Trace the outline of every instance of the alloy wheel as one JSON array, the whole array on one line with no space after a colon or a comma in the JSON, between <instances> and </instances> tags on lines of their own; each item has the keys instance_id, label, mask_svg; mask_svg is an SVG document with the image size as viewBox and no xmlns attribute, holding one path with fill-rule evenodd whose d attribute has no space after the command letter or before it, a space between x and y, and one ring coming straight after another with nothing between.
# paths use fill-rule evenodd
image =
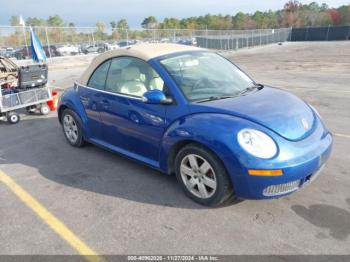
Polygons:
<instances>
[{"instance_id":1,"label":"alloy wheel","mask_svg":"<svg viewBox=\"0 0 350 262\"><path fill-rule=\"evenodd\" d=\"M194 154L187 154L182 160L180 166L180 171L181 177L187 189L194 195L199 198L204 199L210 198L216 191L217 185L217 181L215 173L212 167L209 162L202 157L198 155Z\"/></svg>"},{"instance_id":2,"label":"alloy wheel","mask_svg":"<svg viewBox=\"0 0 350 262\"><path fill-rule=\"evenodd\" d=\"M65 134L68 140L73 144L77 142L78 136L78 127L76 122L72 116L68 114L64 116L63 121L63 126Z\"/></svg>"}]
</instances>

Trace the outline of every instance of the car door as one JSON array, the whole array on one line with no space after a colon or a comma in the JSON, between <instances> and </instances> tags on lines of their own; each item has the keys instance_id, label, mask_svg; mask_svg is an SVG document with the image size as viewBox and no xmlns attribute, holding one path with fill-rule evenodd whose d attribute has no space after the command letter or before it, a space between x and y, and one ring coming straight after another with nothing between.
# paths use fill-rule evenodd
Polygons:
<instances>
[{"instance_id":1,"label":"car door","mask_svg":"<svg viewBox=\"0 0 350 262\"><path fill-rule=\"evenodd\" d=\"M159 155L159 146L165 127L166 105L147 104L142 101L142 96L144 92L156 88L163 89L163 82L156 72L152 68L149 64L139 59L130 57L121 57L112 59L106 82L106 89L101 102L102 106L101 115L103 122L106 138L113 146L126 150L128 154L133 154L132 156L149 163L152 165L156 165Z\"/></svg>"},{"instance_id":2,"label":"car door","mask_svg":"<svg viewBox=\"0 0 350 262\"><path fill-rule=\"evenodd\" d=\"M101 103L102 91L104 90L108 71L111 61L109 60L102 64L94 71L89 80L86 86L79 86L78 90L78 94L81 101L84 107L88 120L88 130L90 139L102 140L101 123L102 122L100 113L101 109Z\"/></svg>"}]
</instances>

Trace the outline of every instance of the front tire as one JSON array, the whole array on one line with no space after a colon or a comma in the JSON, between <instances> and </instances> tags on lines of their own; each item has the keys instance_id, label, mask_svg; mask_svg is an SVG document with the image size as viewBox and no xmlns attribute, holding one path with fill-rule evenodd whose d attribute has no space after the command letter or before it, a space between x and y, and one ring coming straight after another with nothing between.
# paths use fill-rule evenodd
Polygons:
<instances>
[{"instance_id":1,"label":"front tire","mask_svg":"<svg viewBox=\"0 0 350 262\"><path fill-rule=\"evenodd\" d=\"M71 145L75 147L82 147L85 143L84 138L83 140L82 129L77 114L73 111L69 109L65 109L63 113L62 114L61 121L64 134L67 140L70 144Z\"/></svg>"},{"instance_id":2,"label":"front tire","mask_svg":"<svg viewBox=\"0 0 350 262\"><path fill-rule=\"evenodd\" d=\"M196 144L189 144L181 149L178 153L175 160L175 171L178 182L180 183L186 195L196 202L206 206L220 206L234 199L233 189L232 188L230 179L220 159L211 152L203 147Z\"/></svg>"}]
</instances>

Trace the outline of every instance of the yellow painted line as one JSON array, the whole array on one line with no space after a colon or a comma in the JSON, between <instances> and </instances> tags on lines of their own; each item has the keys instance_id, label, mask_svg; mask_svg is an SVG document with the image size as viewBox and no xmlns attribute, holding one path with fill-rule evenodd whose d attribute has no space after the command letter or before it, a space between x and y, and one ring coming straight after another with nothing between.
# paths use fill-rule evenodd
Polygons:
<instances>
[{"instance_id":1,"label":"yellow painted line","mask_svg":"<svg viewBox=\"0 0 350 262\"><path fill-rule=\"evenodd\" d=\"M96 252L89 247L82 241L66 226L58 219L52 214L41 204L20 186L10 177L6 174L0 170L0 181L2 182L15 194L31 209L54 231L63 239L71 245L77 252L85 257L89 261L93 262L100 261L105 261L102 257L98 256Z\"/></svg>"},{"instance_id":2,"label":"yellow painted line","mask_svg":"<svg viewBox=\"0 0 350 262\"><path fill-rule=\"evenodd\" d=\"M346 138L350 138L350 135L341 134L337 133L334 133L335 136Z\"/></svg>"}]
</instances>

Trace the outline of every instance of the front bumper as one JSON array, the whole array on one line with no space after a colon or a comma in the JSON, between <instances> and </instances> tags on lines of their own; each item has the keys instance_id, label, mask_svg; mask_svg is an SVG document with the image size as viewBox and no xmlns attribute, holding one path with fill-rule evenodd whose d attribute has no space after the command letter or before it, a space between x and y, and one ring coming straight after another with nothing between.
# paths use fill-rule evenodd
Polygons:
<instances>
[{"instance_id":1,"label":"front bumper","mask_svg":"<svg viewBox=\"0 0 350 262\"><path fill-rule=\"evenodd\" d=\"M281 152L277 158L269 160L253 160L249 158L240 157L240 161L241 167L238 172L233 168L227 170L233 170L233 172L229 172L232 180L235 193L238 198L247 199L268 199L281 197L292 193L299 190L312 182L321 173L322 169L329 158L331 153L333 140L332 135L328 132L324 133L325 130L320 125L320 130L310 137L300 142L284 142L280 148ZM268 170L279 169L283 169L283 175L277 176L256 176L248 174L248 169L264 169Z\"/></svg>"},{"instance_id":2,"label":"front bumper","mask_svg":"<svg viewBox=\"0 0 350 262\"><path fill-rule=\"evenodd\" d=\"M284 173L281 177L266 177L245 175L241 176L236 176L235 179L234 186L237 197L245 199L261 199L278 198L295 192L308 185L312 182L320 175L323 168L330 155L331 147L330 148L314 159L300 165L282 168Z\"/></svg>"}]
</instances>

